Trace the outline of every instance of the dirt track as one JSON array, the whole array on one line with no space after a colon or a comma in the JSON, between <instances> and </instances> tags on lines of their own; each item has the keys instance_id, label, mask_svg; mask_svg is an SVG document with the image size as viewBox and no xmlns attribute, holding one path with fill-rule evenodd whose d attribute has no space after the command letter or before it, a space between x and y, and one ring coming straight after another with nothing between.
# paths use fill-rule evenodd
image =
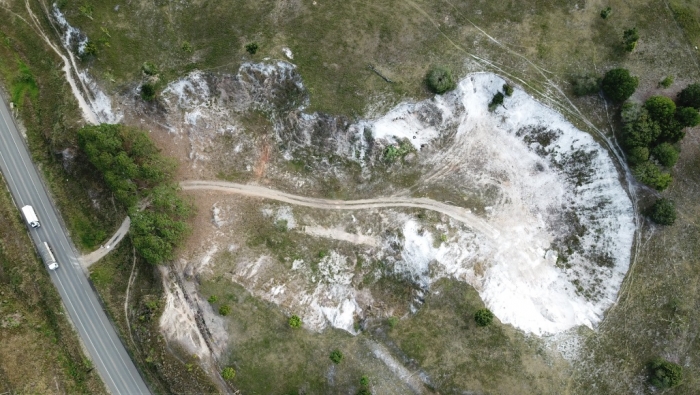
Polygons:
<instances>
[{"instance_id":1,"label":"dirt track","mask_svg":"<svg viewBox=\"0 0 700 395\"><path fill-rule=\"evenodd\" d=\"M420 208L439 212L465 224L486 236L492 238L498 238L499 232L480 218L476 216L466 209L439 202L426 198L392 197L343 201L299 196L259 186L220 181L203 181L191 180L181 182L180 185L183 190L207 190L275 200L291 204L321 209L338 210L354 210L378 208L403 207Z\"/></svg>"}]
</instances>

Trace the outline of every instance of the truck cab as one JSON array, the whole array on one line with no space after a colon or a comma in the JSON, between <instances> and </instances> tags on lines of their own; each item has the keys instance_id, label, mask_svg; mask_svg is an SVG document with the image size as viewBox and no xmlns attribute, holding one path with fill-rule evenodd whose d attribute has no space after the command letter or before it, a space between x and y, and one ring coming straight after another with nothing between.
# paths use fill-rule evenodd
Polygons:
<instances>
[{"instance_id":1,"label":"truck cab","mask_svg":"<svg viewBox=\"0 0 700 395\"><path fill-rule=\"evenodd\" d=\"M41 226L40 225L38 218L35 213L32 206L28 205L24 205L21 209L26 221L27 221L27 224L33 228L37 228Z\"/></svg>"}]
</instances>

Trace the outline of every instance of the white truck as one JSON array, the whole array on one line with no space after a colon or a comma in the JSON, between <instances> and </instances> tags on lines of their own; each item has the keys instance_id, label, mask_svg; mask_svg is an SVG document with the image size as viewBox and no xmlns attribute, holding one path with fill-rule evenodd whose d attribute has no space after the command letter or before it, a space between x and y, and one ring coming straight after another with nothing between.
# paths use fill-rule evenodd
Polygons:
<instances>
[{"instance_id":1,"label":"white truck","mask_svg":"<svg viewBox=\"0 0 700 395\"><path fill-rule=\"evenodd\" d=\"M38 219L34 211L32 206L28 205L22 207L22 211L25 218L27 222L32 228L36 228L40 227L40 224Z\"/></svg>"},{"instance_id":2,"label":"white truck","mask_svg":"<svg viewBox=\"0 0 700 395\"><path fill-rule=\"evenodd\" d=\"M43 242L42 246L41 251L42 258L47 265L50 270L55 270L59 267L57 262L54 256L48 243L47 242Z\"/></svg>"}]
</instances>

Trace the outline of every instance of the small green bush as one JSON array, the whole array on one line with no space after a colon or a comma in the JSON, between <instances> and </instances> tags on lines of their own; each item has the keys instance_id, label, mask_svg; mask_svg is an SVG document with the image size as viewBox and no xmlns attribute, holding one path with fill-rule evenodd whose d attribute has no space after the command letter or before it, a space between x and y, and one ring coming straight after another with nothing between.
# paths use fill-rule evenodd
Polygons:
<instances>
[{"instance_id":1,"label":"small green bush","mask_svg":"<svg viewBox=\"0 0 700 395\"><path fill-rule=\"evenodd\" d=\"M638 85L638 78L631 75L627 69L619 68L608 70L601 82L601 87L605 95L612 101L616 103L621 103L628 99L635 91Z\"/></svg>"},{"instance_id":2,"label":"small green bush","mask_svg":"<svg viewBox=\"0 0 700 395\"><path fill-rule=\"evenodd\" d=\"M514 90L512 86L506 83L506 84L503 85L503 90L506 96L511 97L514 91Z\"/></svg>"},{"instance_id":3,"label":"small green bush","mask_svg":"<svg viewBox=\"0 0 700 395\"><path fill-rule=\"evenodd\" d=\"M633 172L639 181L656 189L656 190L663 191L669 186L672 181L672 177L669 173L663 172L653 163L646 162L638 165L633 168Z\"/></svg>"},{"instance_id":4,"label":"small green bush","mask_svg":"<svg viewBox=\"0 0 700 395\"><path fill-rule=\"evenodd\" d=\"M649 382L651 384L659 389L665 389L677 386L682 383L682 375L683 371L681 366L661 358L657 358L649 363Z\"/></svg>"},{"instance_id":5,"label":"small green bush","mask_svg":"<svg viewBox=\"0 0 700 395\"><path fill-rule=\"evenodd\" d=\"M490 102L488 107L489 111L494 111L498 106L503 104L504 98L504 97L503 93L499 92L497 92L493 97L491 102Z\"/></svg>"},{"instance_id":6,"label":"small green bush","mask_svg":"<svg viewBox=\"0 0 700 395\"><path fill-rule=\"evenodd\" d=\"M668 143L662 143L654 148L652 151L653 156L663 165L667 167L673 167L677 161L679 157L679 153L677 149L672 145Z\"/></svg>"},{"instance_id":7,"label":"small green bush","mask_svg":"<svg viewBox=\"0 0 700 395\"><path fill-rule=\"evenodd\" d=\"M630 164L635 165L648 161L650 153L648 147L634 147L629 149L627 159Z\"/></svg>"},{"instance_id":8,"label":"small green bush","mask_svg":"<svg viewBox=\"0 0 700 395\"><path fill-rule=\"evenodd\" d=\"M492 312L488 309L486 308L482 308L478 310L477 310L475 314L474 313L474 318L478 326L485 327L491 324L493 320L494 316Z\"/></svg>"},{"instance_id":9,"label":"small green bush","mask_svg":"<svg viewBox=\"0 0 700 395\"><path fill-rule=\"evenodd\" d=\"M297 328L301 327L302 323L302 321L300 317L296 315L293 315L289 318L288 323L291 328Z\"/></svg>"},{"instance_id":10,"label":"small green bush","mask_svg":"<svg viewBox=\"0 0 700 395\"><path fill-rule=\"evenodd\" d=\"M337 349L336 349L331 352L329 357L333 363L338 364L342 361L343 357L343 355L341 351Z\"/></svg>"},{"instance_id":11,"label":"small green bush","mask_svg":"<svg viewBox=\"0 0 700 395\"><path fill-rule=\"evenodd\" d=\"M364 387L370 386L369 385L369 378L365 375L363 375L360 380L360 385Z\"/></svg>"},{"instance_id":12,"label":"small green bush","mask_svg":"<svg viewBox=\"0 0 700 395\"><path fill-rule=\"evenodd\" d=\"M182 45L181 46L181 50L184 52L188 53L192 53L193 52L193 48L191 44L187 41L184 41Z\"/></svg>"},{"instance_id":13,"label":"small green bush","mask_svg":"<svg viewBox=\"0 0 700 395\"><path fill-rule=\"evenodd\" d=\"M227 305L223 305L219 307L219 314L222 316L226 316L231 313L231 307Z\"/></svg>"},{"instance_id":14,"label":"small green bush","mask_svg":"<svg viewBox=\"0 0 700 395\"><path fill-rule=\"evenodd\" d=\"M208 298L208 302L211 304L213 304L217 302L218 298L217 296L213 295L212 295Z\"/></svg>"},{"instance_id":15,"label":"small green bush","mask_svg":"<svg viewBox=\"0 0 700 395\"><path fill-rule=\"evenodd\" d=\"M236 373L233 367L227 367L223 369L221 374L223 379L229 381L227 380L231 380L235 378Z\"/></svg>"},{"instance_id":16,"label":"small green bush","mask_svg":"<svg viewBox=\"0 0 700 395\"><path fill-rule=\"evenodd\" d=\"M157 70L156 66L149 62L145 62L142 66L142 71L147 75L152 76L158 74L158 70Z\"/></svg>"},{"instance_id":17,"label":"small green bush","mask_svg":"<svg viewBox=\"0 0 700 395\"><path fill-rule=\"evenodd\" d=\"M690 107L700 109L700 84L696 83L689 85L680 92L677 97L677 101L679 106Z\"/></svg>"},{"instance_id":18,"label":"small green bush","mask_svg":"<svg viewBox=\"0 0 700 395\"><path fill-rule=\"evenodd\" d=\"M600 14L601 18L606 19L612 14L612 9L611 7L607 7L602 10L601 10Z\"/></svg>"},{"instance_id":19,"label":"small green bush","mask_svg":"<svg viewBox=\"0 0 700 395\"><path fill-rule=\"evenodd\" d=\"M676 218L676 213L675 204L670 200L665 198L661 198L656 201L649 209L647 213L648 217L654 222L661 225L671 225L675 222Z\"/></svg>"},{"instance_id":20,"label":"small green bush","mask_svg":"<svg viewBox=\"0 0 700 395\"><path fill-rule=\"evenodd\" d=\"M155 99L156 95L156 90L154 85L150 83L144 83L140 88L140 94L143 100L148 101L152 101Z\"/></svg>"},{"instance_id":21,"label":"small green bush","mask_svg":"<svg viewBox=\"0 0 700 395\"><path fill-rule=\"evenodd\" d=\"M245 46L245 50L251 55L255 55L257 51L259 48L258 44L255 42L253 42L246 45Z\"/></svg>"},{"instance_id":22,"label":"small green bush","mask_svg":"<svg viewBox=\"0 0 700 395\"><path fill-rule=\"evenodd\" d=\"M360 388L357 393L357 395L372 395L371 391L367 388Z\"/></svg>"},{"instance_id":23,"label":"small green bush","mask_svg":"<svg viewBox=\"0 0 700 395\"><path fill-rule=\"evenodd\" d=\"M435 66L431 69L426 76L426 83L429 89L433 92L437 94L441 94L453 89L457 86L453 78L450 70L444 67Z\"/></svg>"},{"instance_id":24,"label":"small green bush","mask_svg":"<svg viewBox=\"0 0 700 395\"><path fill-rule=\"evenodd\" d=\"M579 76L575 76L572 80L572 87L574 95L580 97L593 94L598 93L600 89L600 81L598 77L591 75L583 75Z\"/></svg>"},{"instance_id":25,"label":"small green bush","mask_svg":"<svg viewBox=\"0 0 700 395\"><path fill-rule=\"evenodd\" d=\"M628 29L623 32L623 41L624 47L627 52L631 52L635 49L637 42L639 39L639 35L637 30L635 26L635 28Z\"/></svg>"},{"instance_id":26,"label":"small green bush","mask_svg":"<svg viewBox=\"0 0 700 395\"><path fill-rule=\"evenodd\" d=\"M386 147L383 153L383 158L385 162L390 163L394 163L395 161L404 157L409 153L413 151L414 149L413 145L406 139L402 139L398 146L394 145L390 145Z\"/></svg>"},{"instance_id":27,"label":"small green bush","mask_svg":"<svg viewBox=\"0 0 700 395\"><path fill-rule=\"evenodd\" d=\"M398 324L399 320L397 317L392 316L390 317L389 317L387 321L390 328L393 328Z\"/></svg>"},{"instance_id":28,"label":"small green bush","mask_svg":"<svg viewBox=\"0 0 700 395\"><path fill-rule=\"evenodd\" d=\"M664 79L660 81L659 85L664 88L669 88L674 82L674 77L671 75L669 75L664 78Z\"/></svg>"}]
</instances>

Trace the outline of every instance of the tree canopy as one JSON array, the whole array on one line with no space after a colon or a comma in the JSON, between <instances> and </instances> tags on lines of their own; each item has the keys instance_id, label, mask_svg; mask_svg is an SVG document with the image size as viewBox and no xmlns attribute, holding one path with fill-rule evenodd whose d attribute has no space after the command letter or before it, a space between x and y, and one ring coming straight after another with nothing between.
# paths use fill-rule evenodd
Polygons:
<instances>
[{"instance_id":1,"label":"tree canopy","mask_svg":"<svg viewBox=\"0 0 700 395\"><path fill-rule=\"evenodd\" d=\"M437 94L441 94L453 89L457 86L453 79L452 74L450 70L444 67L433 67L428 73L426 77L426 83L430 90Z\"/></svg>"},{"instance_id":2,"label":"tree canopy","mask_svg":"<svg viewBox=\"0 0 700 395\"><path fill-rule=\"evenodd\" d=\"M649 380L652 385L660 389L672 388L678 385L682 382L682 375L683 371L681 366L661 358L655 358L649 365L649 371L650 375Z\"/></svg>"},{"instance_id":3,"label":"tree canopy","mask_svg":"<svg viewBox=\"0 0 700 395\"><path fill-rule=\"evenodd\" d=\"M134 245L142 257L150 263L157 264L173 258L173 250L183 239L190 229L185 220L192 214L193 207L179 196L177 186L171 182L176 162L160 155L157 148L143 131L121 125L102 124L83 127L78 132L78 144L90 163L101 173L106 184L116 199L129 214L132 220L132 231Z\"/></svg>"},{"instance_id":4,"label":"tree canopy","mask_svg":"<svg viewBox=\"0 0 700 395\"><path fill-rule=\"evenodd\" d=\"M700 84L695 83L689 85L680 92L677 97L678 104L679 106L692 107L696 109L700 109Z\"/></svg>"},{"instance_id":5,"label":"tree canopy","mask_svg":"<svg viewBox=\"0 0 700 395\"><path fill-rule=\"evenodd\" d=\"M676 213L675 204L670 200L665 198L661 198L656 201L651 207L648 211L648 215L650 219L654 222L658 224L665 225L671 225L675 222L676 218Z\"/></svg>"},{"instance_id":6,"label":"tree canopy","mask_svg":"<svg viewBox=\"0 0 700 395\"><path fill-rule=\"evenodd\" d=\"M630 75L629 70L621 68L617 68L608 71L603 78L601 82L601 87L605 95L614 102L619 103L623 102L629 98L635 91L638 85L638 78Z\"/></svg>"}]
</instances>

